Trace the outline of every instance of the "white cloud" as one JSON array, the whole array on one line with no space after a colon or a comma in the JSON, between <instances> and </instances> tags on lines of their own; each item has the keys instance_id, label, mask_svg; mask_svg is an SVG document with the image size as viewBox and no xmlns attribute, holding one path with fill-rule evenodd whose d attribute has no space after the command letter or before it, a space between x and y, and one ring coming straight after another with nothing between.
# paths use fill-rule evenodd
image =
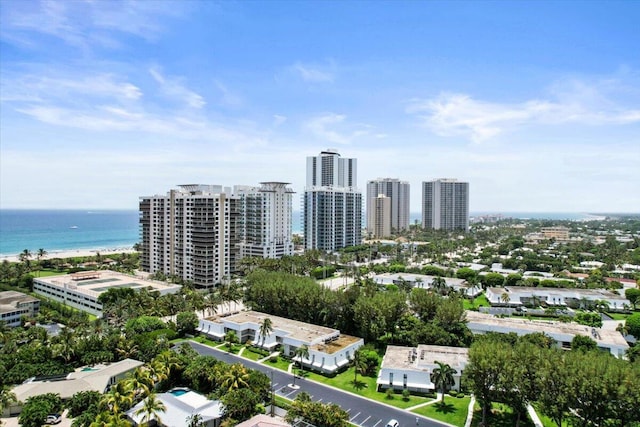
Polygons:
<instances>
[{"instance_id":1,"label":"white cloud","mask_svg":"<svg viewBox=\"0 0 640 427\"><path fill-rule=\"evenodd\" d=\"M334 72L330 70L322 69L328 67L323 67L315 65L304 64L300 62L296 62L292 67L292 68L304 81L314 83L321 83L328 82L330 83L334 81ZM329 68L334 68L332 63Z\"/></svg>"},{"instance_id":2,"label":"white cloud","mask_svg":"<svg viewBox=\"0 0 640 427\"><path fill-rule=\"evenodd\" d=\"M442 136L464 135L476 142L481 142L492 138L504 132L526 125L557 125L569 123L594 126L599 125L640 123L640 109L628 108L618 105L609 100L601 84L590 84L574 80L553 86L549 100L537 99L516 103L501 103L478 100L466 94L444 93L433 99L413 99L406 111L421 118L424 124L435 133Z\"/></svg>"},{"instance_id":3,"label":"white cloud","mask_svg":"<svg viewBox=\"0 0 640 427\"><path fill-rule=\"evenodd\" d=\"M161 91L167 96L179 100L192 108L199 109L203 107L206 103L203 97L187 88L183 84L181 78L168 78L162 75L161 71L157 68L151 68L149 72L157 83L160 85Z\"/></svg>"},{"instance_id":4,"label":"white cloud","mask_svg":"<svg viewBox=\"0 0 640 427\"><path fill-rule=\"evenodd\" d=\"M323 142L329 142L342 145L351 144L356 138L370 134L368 129L372 127L364 124L353 125L349 125L345 123L346 116L334 113L328 113L313 118L305 123L305 127L319 139Z\"/></svg>"},{"instance_id":5,"label":"white cloud","mask_svg":"<svg viewBox=\"0 0 640 427\"><path fill-rule=\"evenodd\" d=\"M275 114L274 116L273 114L273 126L276 127L280 126L281 125L287 121L287 117L282 115Z\"/></svg>"}]
</instances>

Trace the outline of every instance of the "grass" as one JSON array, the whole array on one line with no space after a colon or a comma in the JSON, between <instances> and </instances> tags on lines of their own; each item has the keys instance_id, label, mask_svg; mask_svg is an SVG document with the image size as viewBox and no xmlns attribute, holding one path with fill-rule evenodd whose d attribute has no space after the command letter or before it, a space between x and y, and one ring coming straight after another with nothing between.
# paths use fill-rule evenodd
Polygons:
<instances>
[{"instance_id":1,"label":"grass","mask_svg":"<svg viewBox=\"0 0 640 427\"><path fill-rule=\"evenodd\" d=\"M482 306L485 307L490 307L490 303L489 302L484 294L482 294L471 301L467 299L463 299L463 305L465 310L472 310Z\"/></svg>"},{"instance_id":2,"label":"grass","mask_svg":"<svg viewBox=\"0 0 640 427\"><path fill-rule=\"evenodd\" d=\"M278 357L275 362L272 362L271 359L267 360L268 361L263 362L264 364L280 370L287 371L291 361L282 357Z\"/></svg>"},{"instance_id":3,"label":"grass","mask_svg":"<svg viewBox=\"0 0 640 427\"><path fill-rule=\"evenodd\" d=\"M64 275L68 273L65 271L59 271L55 269L43 269L38 271L38 270L34 271L36 279L37 278L39 278L53 276Z\"/></svg>"},{"instance_id":4,"label":"grass","mask_svg":"<svg viewBox=\"0 0 640 427\"><path fill-rule=\"evenodd\" d=\"M632 313L626 313L610 312L605 313L614 320L626 320Z\"/></svg>"},{"instance_id":5,"label":"grass","mask_svg":"<svg viewBox=\"0 0 640 427\"><path fill-rule=\"evenodd\" d=\"M415 396L411 396L406 402L400 393L394 394L393 399L387 399L386 393L377 391L376 378L372 377L358 375L358 382L354 385L354 368L350 367L349 369L333 377L328 377L314 372L304 371L304 377L308 379L332 386L355 394L403 409L433 400L427 397Z\"/></svg>"},{"instance_id":6,"label":"grass","mask_svg":"<svg viewBox=\"0 0 640 427\"><path fill-rule=\"evenodd\" d=\"M201 344L204 344L213 347L217 347L221 345L222 344L218 341L214 341L204 336L199 336L193 339L193 340Z\"/></svg>"},{"instance_id":7,"label":"grass","mask_svg":"<svg viewBox=\"0 0 640 427\"><path fill-rule=\"evenodd\" d=\"M513 427L516 423L516 418L510 407L501 403L493 403L491 410L487 416L487 425L494 427ZM471 425L473 427L478 427L482 420L482 411L478 404L475 404L473 418ZM534 427L533 423L530 419L527 414L524 414L520 421L520 427Z\"/></svg>"},{"instance_id":8,"label":"grass","mask_svg":"<svg viewBox=\"0 0 640 427\"><path fill-rule=\"evenodd\" d=\"M425 406L412 411L412 412L431 418L457 426L463 427L466 421L469 403L471 398L468 396L461 398L451 397L449 396L445 398L444 407L440 402Z\"/></svg>"},{"instance_id":9,"label":"grass","mask_svg":"<svg viewBox=\"0 0 640 427\"><path fill-rule=\"evenodd\" d=\"M263 354L252 351L251 347L246 346L241 356L254 361L257 361L265 357Z\"/></svg>"}]
</instances>

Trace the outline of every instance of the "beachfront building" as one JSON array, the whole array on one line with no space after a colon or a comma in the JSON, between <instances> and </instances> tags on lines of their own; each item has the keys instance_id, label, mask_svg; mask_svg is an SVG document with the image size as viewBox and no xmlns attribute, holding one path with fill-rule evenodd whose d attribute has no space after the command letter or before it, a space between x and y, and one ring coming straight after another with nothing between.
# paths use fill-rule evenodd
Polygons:
<instances>
[{"instance_id":1,"label":"beachfront building","mask_svg":"<svg viewBox=\"0 0 640 427\"><path fill-rule=\"evenodd\" d=\"M588 309L600 304L608 305L608 310L615 311L621 311L631 307L630 301L616 293L602 289L555 288L507 286L505 287L491 287L487 289L485 294L487 299L492 306L509 306L513 307L524 306L543 306L580 309Z\"/></svg>"},{"instance_id":2,"label":"beachfront building","mask_svg":"<svg viewBox=\"0 0 640 427\"><path fill-rule=\"evenodd\" d=\"M482 287L468 284L464 279L417 274L405 273L383 273L375 275L371 278L375 283L383 285L390 285L388 284L400 285L403 283L409 283L412 287L416 287L426 289L432 289L437 288L437 285L434 286L434 280L443 278L445 286L450 288L457 292L470 298L474 298L482 293Z\"/></svg>"},{"instance_id":3,"label":"beachfront building","mask_svg":"<svg viewBox=\"0 0 640 427\"><path fill-rule=\"evenodd\" d=\"M467 231L469 228L469 182L460 182L455 179L439 179L422 183L422 227L425 228L439 230L458 230Z\"/></svg>"},{"instance_id":4,"label":"beachfront building","mask_svg":"<svg viewBox=\"0 0 640 427\"><path fill-rule=\"evenodd\" d=\"M387 198L389 203L388 214L383 217L385 219L384 224L389 226L391 232L395 232L409 229L410 213L410 183L398 179L388 178L380 178L367 182L367 231L375 237L384 237L391 234L376 235L375 231L376 225L382 222L378 212L372 209L372 204L382 195Z\"/></svg>"},{"instance_id":5,"label":"beachfront building","mask_svg":"<svg viewBox=\"0 0 640 427\"><path fill-rule=\"evenodd\" d=\"M115 363L79 368L69 374L57 376L38 377L30 379L12 389L17 399L17 403L12 403L5 411L3 416L14 416L20 413L24 402L31 397L49 393L58 394L64 400L68 400L75 394L80 392L93 391L101 393L107 392L109 387L115 384L144 363L133 359L125 359Z\"/></svg>"},{"instance_id":6,"label":"beachfront building","mask_svg":"<svg viewBox=\"0 0 640 427\"><path fill-rule=\"evenodd\" d=\"M303 200L303 223L305 248L326 251L335 251L341 248L362 244L362 194L357 188L357 160L353 158L341 158L337 150L329 149L323 151L317 156L307 157L306 178L306 185Z\"/></svg>"},{"instance_id":7,"label":"beachfront building","mask_svg":"<svg viewBox=\"0 0 640 427\"><path fill-rule=\"evenodd\" d=\"M234 193L240 196L242 217L240 252L241 257L280 258L287 255L293 255L292 228L292 200L294 191L288 187L289 183L279 182L262 182L260 187L242 186L234 186Z\"/></svg>"},{"instance_id":8,"label":"beachfront building","mask_svg":"<svg viewBox=\"0 0 640 427\"><path fill-rule=\"evenodd\" d=\"M488 314L472 311L466 311L468 329L475 334L483 334L488 332L507 333L515 333L519 336L541 332L553 339L559 348L570 349L573 338L578 335L586 336L596 341L597 345L601 350L606 351L619 358L625 357L626 352L629 347L623 336L617 331L590 327L573 323L567 323L552 321L544 321L510 318L501 318Z\"/></svg>"},{"instance_id":9,"label":"beachfront building","mask_svg":"<svg viewBox=\"0 0 640 427\"><path fill-rule=\"evenodd\" d=\"M8 327L16 327L21 326L23 316L31 318L35 317L39 313L40 305L40 301L39 299L17 291L2 291L0 294L0 322L4 322Z\"/></svg>"},{"instance_id":10,"label":"beachfront building","mask_svg":"<svg viewBox=\"0 0 640 427\"><path fill-rule=\"evenodd\" d=\"M224 405L218 400L210 400L205 396L189 389L185 388L175 388L167 392L156 394L155 398L164 405L164 411L152 415L150 420L145 419L146 414L141 411L145 404L145 400L140 401L125 413L134 426L151 425L155 425L167 427L183 427L188 425L188 419L195 414L199 414L201 418L199 426L208 427L219 427L224 413Z\"/></svg>"},{"instance_id":11,"label":"beachfront building","mask_svg":"<svg viewBox=\"0 0 640 427\"><path fill-rule=\"evenodd\" d=\"M112 288L131 288L135 290L145 289L157 292L161 295L176 293L180 290L181 286L164 282L146 280L140 277L107 270L85 271L64 275L34 278L33 288L36 293L97 316L102 317L102 305L98 300L100 295Z\"/></svg>"},{"instance_id":12,"label":"beachfront building","mask_svg":"<svg viewBox=\"0 0 640 427\"><path fill-rule=\"evenodd\" d=\"M200 320L197 330L202 333L217 340L223 341L228 331L235 331L241 343L249 343L270 350L280 349L282 355L287 356L313 370L328 373L335 373L342 367L347 365L352 358L356 350L364 344L364 339L342 334L339 330L315 325L254 311L244 311L233 315L224 317L220 316ZM265 336L260 336L260 327L266 318L271 319L272 332ZM301 360L295 355L297 349L306 345L310 356Z\"/></svg>"},{"instance_id":13,"label":"beachfront building","mask_svg":"<svg viewBox=\"0 0 640 427\"><path fill-rule=\"evenodd\" d=\"M468 348L462 348L428 345L418 345L418 347L388 346L382 361L376 382L379 389L410 390L416 392L424 392L434 391L436 387L431 378L434 369L438 368L437 362L447 364L457 372L453 376L455 383L451 389L460 390L460 380L463 372L468 362Z\"/></svg>"},{"instance_id":14,"label":"beachfront building","mask_svg":"<svg viewBox=\"0 0 640 427\"><path fill-rule=\"evenodd\" d=\"M217 185L190 184L171 190L165 195L159 195L141 198L140 203L141 244L140 265L143 271L151 273L160 272L168 276L175 276L201 287L212 287L228 279L237 272L237 262L240 257L240 245L241 201L239 196L233 195L230 189Z\"/></svg>"}]
</instances>

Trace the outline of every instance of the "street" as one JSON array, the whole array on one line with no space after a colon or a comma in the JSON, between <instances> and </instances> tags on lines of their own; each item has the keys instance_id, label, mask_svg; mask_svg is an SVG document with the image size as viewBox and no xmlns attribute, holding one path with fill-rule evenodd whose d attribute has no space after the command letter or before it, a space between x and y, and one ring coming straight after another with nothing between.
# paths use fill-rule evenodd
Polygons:
<instances>
[{"instance_id":1,"label":"street","mask_svg":"<svg viewBox=\"0 0 640 427\"><path fill-rule=\"evenodd\" d=\"M363 427L384 427L390 419L396 419L399 423L399 427L437 427L448 426L446 424L426 418L345 392L328 386L298 377L295 380L296 389L289 387L294 381L293 375L283 371L204 345L194 342L189 343L200 355L210 355L228 363L241 363L250 368L259 370L271 378L273 382L273 387L277 395L292 399L302 390L310 394L313 401L318 401L326 404L331 403L336 403L349 413L351 423Z\"/></svg>"}]
</instances>

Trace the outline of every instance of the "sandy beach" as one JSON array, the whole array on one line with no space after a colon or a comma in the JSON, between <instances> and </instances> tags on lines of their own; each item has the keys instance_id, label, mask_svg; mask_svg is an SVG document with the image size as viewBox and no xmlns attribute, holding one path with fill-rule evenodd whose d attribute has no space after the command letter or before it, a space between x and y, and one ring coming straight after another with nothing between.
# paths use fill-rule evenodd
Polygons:
<instances>
[{"instance_id":1,"label":"sandy beach","mask_svg":"<svg viewBox=\"0 0 640 427\"><path fill-rule=\"evenodd\" d=\"M41 259L66 258L88 256L94 256L99 253L101 255L106 255L124 253L133 253L135 252L132 247L121 247L119 248L111 248L89 249L66 250L62 251L53 251L46 253L48 254ZM0 262L6 260L10 262L19 262L19 254L6 256L0 256ZM36 254L32 252L32 260L36 260Z\"/></svg>"}]
</instances>

